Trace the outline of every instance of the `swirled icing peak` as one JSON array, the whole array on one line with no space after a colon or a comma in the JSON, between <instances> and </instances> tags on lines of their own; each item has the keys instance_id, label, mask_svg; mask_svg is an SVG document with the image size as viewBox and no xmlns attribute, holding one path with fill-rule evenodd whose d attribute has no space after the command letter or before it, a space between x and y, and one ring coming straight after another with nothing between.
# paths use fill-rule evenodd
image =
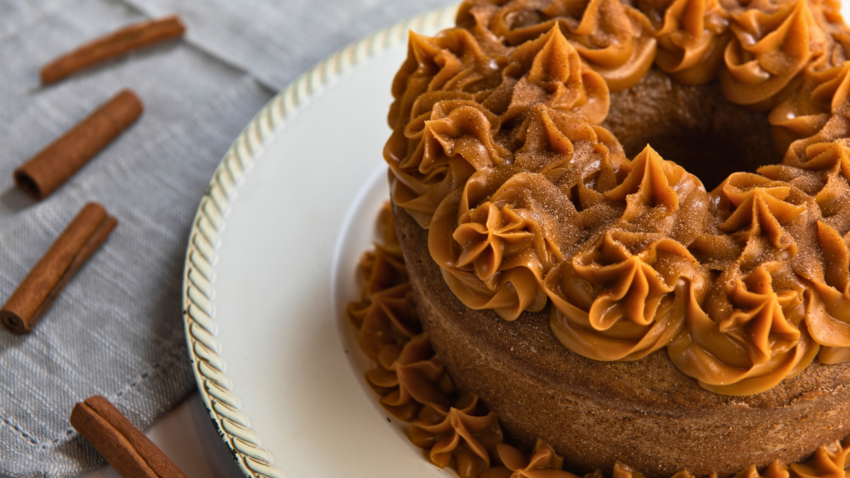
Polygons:
<instances>
[{"instance_id":1,"label":"swirled icing peak","mask_svg":"<svg viewBox=\"0 0 850 478\"><path fill-rule=\"evenodd\" d=\"M804 478L810 478L831 477L840 478L846 476L846 470L850 462L850 448L837 441L836 442L820 447L806 461L799 463L791 464L790 468L795 477Z\"/></svg>"},{"instance_id":2,"label":"swirled icing peak","mask_svg":"<svg viewBox=\"0 0 850 478\"><path fill-rule=\"evenodd\" d=\"M785 311L798 305L802 302L797 290L774 290L772 274L779 266L775 263L759 265L753 272L735 279L727 288L727 295L735 308L732 313L720 320L718 325L721 332L730 333L737 329L740 333L738 338L746 345L750 360L757 364L768 362L772 355L772 348L779 341L794 343L800 339L800 331L788 318Z\"/></svg>"},{"instance_id":3,"label":"swirled icing peak","mask_svg":"<svg viewBox=\"0 0 850 478\"><path fill-rule=\"evenodd\" d=\"M826 266L821 278L816 276L810 279L811 291L809 296L810 309L806 317L806 324L813 337L822 347L818 357L821 362L833 364L850 361L850 235L841 236L835 229L826 222L818 221L818 239L825 261Z\"/></svg>"},{"instance_id":4,"label":"swirled icing peak","mask_svg":"<svg viewBox=\"0 0 850 478\"><path fill-rule=\"evenodd\" d=\"M549 32L514 49L509 56L511 62L505 71L506 75L518 77L518 82L514 88L511 105L505 117L514 117L518 112L527 110L531 105L542 102L557 110L576 113L591 123L600 124L606 117L609 106L609 97L608 86L599 74L583 65L577 51L566 39L556 25Z\"/></svg>"},{"instance_id":5,"label":"swirled icing peak","mask_svg":"<svg viewBox=\"0 0 850 478\"><path fill-rule=\"evenodd\" d=\"M448 408L438 407L429 408L427 415L411 424L410 436L413 443L422 448L430 449L429 455L432 462L441 468L452 465L462 478L477 477L491 465L489 451L504 440L495 413L482 413L478 404L478 398L473 395L466 395L460 399L456 405Z\"/></svg>"},{"instance_id":6,"label":"swirled icing peak","mask_svg":"<svg viewBox=\"0 0 850 478\"><path fill-rule=\"evenodd\" d=\"M632 233L615 231L607 234L588 250L574 257L571 262L563 262L546 278L545 288L554 306L550 324L557 338L573 351L587 357L599 360L635 360L667 345L680 331L683 325L682 314L688 290L679 280L683 275L693 274L698 287L704 287L704 279L698 263L685 248L673 240Z\"/></svg>"},{"instance_id":7,"label":"swirled icing peak","mask_svg":"<svg viewBox=\"0 0 850 478\"><path fill-rule=\"evenodd\" d=\"M664 160L648 145L633 161L629 166L631 170L621 184L605 193L606 198L616 201L625 200L627 204L623 219L632 220L648 210L662 208L670 215L678 210L679 200L676 189L683 189L678 183L683 180L687 181L691 179L684 169L674 163ZM691 180L690 190L697 187L697 183Z\"/></svg>"},{"instance_id":8,"label":"swirled icing peak","mask_svg":"<svg viewBox=\"0 0 850 478\"><path fill-rule=\"evenodd\" d=\"M815 135L825 127L832 115L839 114L848 107L848 92L850 92L850 62L834 66L825 65L822 69L817 69L813 66L806 69L803 74L803 84L797 91L790 94L770 112L769 121L773 126L774 140L778 151L784 151L795 141Z\"/></svg>"},{"instance_id":9,"label":"swirled icing peak","mask_svg":"<svg viewBox=\"0 0 850 478\"><path fill-rule=\"evenodd\" d=\"M508 179L489 200L468 211L459 205L469 200L460 189L444 200L437 212L429 236L429 246L432 256L442 268L448 285L468 307L493 309L507 320L514 320L523 310L540 310L545 304L545 296L539 286L543 276L554 261L561 257L558 241L547 240L551 229L559 228L552 216L558 215L558 204L547 203L547 199L557 198L558 190L540 175L527 173ZM516 193L524 194L529 185L543 188L537 197L517 197ZM455 219L453 211L464 210L460 219ZM569 213L567 202L561 205Z\"/></svg>"},{"instance_id":10,"label":"swirled icing peak","mask_svg":"<svg viewBox=\"0 0 850 478\"><path fill-rule=\"evenodd\" d=\"M456 265L460 267L472 265L478 278L484 281L490 280L501 267L503 256L515 257L518 252L528 249L534 238L534 234L528 230L536 226L520 216L507 204L500 210L492 203L486 203L468 214L454 232L453 237L461 246L461 252Z\"/></svg>"},{"instance_id":11,"label":"swirled icing peak","mask_svg":"<svg viewBox=\"0 0 850 478\"><path fill-rule=\"evenodd\" d=\"M832 175L840 175L846 180L850 181L850 150L845 144L836 142L837 143L820 143L809 146L806 150L806 154L805 161L798 166L805 170L825 171Z\"/></svg>"},{"instance_id":12,"label":"swirled icing peak","mask_svg":"<svg viewBox=\"0 0 850 478\"><path fill-rule=\"evenodd\" d=\"M734 212L719 227L728 233L744 229L748 235L766 235L777 248L797 247L784 239L787 237L782 226L796 219L806 210L805 206L797 206L784 201L790 195L790 187L780 184L775 184L764 178L754 174L742 173L734 173L721 187L724 195L734 207Z\"/></svg>"},{"instance_id":13,"label":"swirled icing peak","mask_svg":"<svg viewBox=\"0 0 850 478\"><path fill-rule=\"evenodd\" d=\"M782 2L756 2L753 7L732 14L731 28L735 38L727 45L724 55L725 66L720 77L724 93L730 101L740 104L753 104L768 100L779 93L811 60L825 52L827 41L826 35L817 24L811 10L808 0L791 0Z\"/></svg>"},{"instance_id":14,"label":"swirled icing peak","mask_svg":"<svg viewBox=\"0 0 850 478\"><path fill-rule=\"evenodd\" d=\"M673 287L666 284L663 277L650 265L657 261L659 246L663 253L683 254L687 257L687 252L676 241L665 241L656 243L650 248L635 256L626 246L638 243L646 238L622 238L609 234L604 237L599 246L575 257L573 267L579 277L592 283L611 284L605 291L597 295L590 311L590 325L597 330L607 330L621 318L642 326L650 325L654 319L661 300L668 294L673 291Z\"/></svg>"},{"instance_id":15,"label":"swirled icing peak","mask_svg":"<svg viewBox=\"0 0 850 478\"><path fill-rule=\"evenodd\" d=\"M840 142L828 143L816 143L806 147L804 156L798 159L795 155L791 154L786 157L785 163L799 168L806 172L793 180L801 189L805 188L814 196L822 215L826 218L839 218L841 213L850 207L850 190L847 185L850 180L850 148L846 147L845 139Z\"/></svg>"},{"instance_id":16,"label":"swirled icing peak","mask_svg":"<svg viewBox=\"0 0 850 478\"><path fill-rule=\"evenodd\" d=\"M670 0L661 2L645 1L640 3L642 8L648 11L650 18L654 16L663 18L661 25L654 33L658 43L658 51L655 62L660 69L670 74L678 82L691 85L702 84L714 79L719 72L725 48L731 37L729 30L729 14L717 0Z\"/></svg>"},{"instance_id":17,"label":"swirled icing peak","mask_svg":"<svg viewBox=\"0 0 850 478\"><path fill-rule=\"evenodd\" d=\"M496 445L495 454L501 465L492 467L481 474L481 478L534 478L538 477L559 478L577 478L577 476L562 469L564 461L544 439L538 439L528 459L518 450L510 445L502 443Z\"/></svg>"},{"instance_id":18,"label":"swirled icing peak","mask_svg":"<svg viewBox=\"0 0 850 478\"><path fill-rule=\"evenodd\" d=\"M515 167L498 170L483 170L474 174L463 189L459 189L443 200L434 216L429 234L429 248L434 259L442 268L448 285L467 306L477 309L493 309L506 320L513 320L524 310L540 310L547 301L541 285L544 276L556 262L563 260L564 252L575 245L579 231L575 225L581 220L572 199L564 196L561 184L565 182L569 192L575 183L593 174L597 187L609 188L617 184L609 148L619 148L617 142L607 145L603 142L610 139L587 123L538 104L532 110L519 132L526 145L517 151ZM577 201L590 203L604 199L600 193L588 188ZM524 172L516 167L521 165L535 172ZM534 154L528 151L527 145L534 145Z\"/></svg>"},{"instance_id":19,"label":"swirled icing peak","mask_svg":"<svg viewBox=\"0 0 850 478\"><path fill-rule=\"evenodd\" d=\"M723 272L705 299L691 297L686 312L685 330L668 345L669 356L679 369L698 380L704 387L719 393L734 395L747 395L761 392L773 387L784 379L797 375L812 361L818 351L818 344L813 341L804 324L803 286L785 262L769 262L757 266L751 272L743 273L735 267Z\"/></svg>"},{"instance_id":20,"label":"swirled icing peak","mask_svg":"<svg viewBox=\"0 0 850 478\"><path fill-rule=\"evenodd\" d=\"M381 350L377 358L378 367L368 372L366 377L371 386L382 395L381 405L394 416L399 419L408 422L417 417L423 406L441 407L449 407L451 403L448 398L453 392L454 388L444 366L435 357L426 332L410 339L402 348L397 345L398 341L385 345Z\"/></svg>"}]
</instances>

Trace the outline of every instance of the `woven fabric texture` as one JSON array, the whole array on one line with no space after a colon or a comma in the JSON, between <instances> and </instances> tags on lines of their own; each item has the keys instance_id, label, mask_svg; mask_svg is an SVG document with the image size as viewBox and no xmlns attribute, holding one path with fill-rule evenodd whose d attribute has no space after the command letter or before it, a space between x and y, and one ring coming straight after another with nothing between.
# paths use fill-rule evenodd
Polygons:
<instances>
[{"instance_id":1,"label":"woven fabric texture","mask_svg":"<svg viewBox=\"0 0 850 478\"><path fill-rule=\"evenodd\" d=\"M0 300L7 298L86 201L99 201L120 221L112 236L70 283L33 333L18 337L0 330L0 477L70 477L103 464L99 455L69 427L68 418L74 404L96 393L105 396L143 429L186 397L195 387L185 347L180 305L184 253L192 220L210 176L229 146L256 112L281 88L326 55L387 24L445 4L445 0L71 0L0 0ZM11 171L124 87L135 90L146 107L140 120L46 200L35 202L14 187ZM186 37L148 48L75 75L55 85L40 88L37 74L40 66L77 45L133 22L177 12L183 17L188 29Z\"/></svg>"}]
</instances>

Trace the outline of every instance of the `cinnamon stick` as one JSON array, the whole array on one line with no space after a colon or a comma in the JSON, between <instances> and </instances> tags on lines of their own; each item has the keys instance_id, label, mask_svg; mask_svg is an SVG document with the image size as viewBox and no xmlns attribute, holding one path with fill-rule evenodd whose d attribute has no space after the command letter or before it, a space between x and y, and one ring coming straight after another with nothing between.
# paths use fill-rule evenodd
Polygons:
<instances>
[{"instance_id":1,"label":"cinnamon stick","mask_svg":"<svg viewBox=\"0 0 850 478\"><path fill-rule=\"evenodd\" d=\"M13 175L16 185L37 200L45 198L60 186L126 129L141 115L143 108L141 101L131 90L126 89L121 91L69 131L37 154L14 171Z\"/></svg>"},{"instance_id":2,"label":"cinnamon stick","mask_svg":"<svg viewBox=\"0 0 850 478\"><path fill-rule=\"evenodd\" d=\"M84 401L76 404L70 417L70 423L106 460L122 478L189 478L167 456L105 398L100 396L92 396Z\"/></svg>"},{"instance_id":3,"label":"cinnamon stick","mask_svg":"<svg viewBox=\"0 0 850 478\"><path fill-rule=\"evenodd\" d=\"M186 29L179 16L173 15L157 19L138 23L127 26L83 45L59 57L42 67L40 71L41 82L45 85L57 82L84 68L118 57L139 48L170 39L182 36Z\"/></svg>"},{"instance_id":4,"label":"cinnamon stick","mask_svg":"<svg viewBox=\"0 0 850 478\"><path fill-rule=\"evenodd\" d=\"M9 331L19 334L31 331L74 275L108 237L117 224L117 219L108 215L102 205L95 203L87 203L21 283L0 311L0 321Z\"/></svg>"}]
</instances>

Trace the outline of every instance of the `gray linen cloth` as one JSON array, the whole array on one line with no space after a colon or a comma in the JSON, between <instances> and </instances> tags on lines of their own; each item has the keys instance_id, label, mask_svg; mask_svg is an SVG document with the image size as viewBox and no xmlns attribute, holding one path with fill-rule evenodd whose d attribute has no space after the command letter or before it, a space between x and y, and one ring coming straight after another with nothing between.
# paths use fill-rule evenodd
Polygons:
<instances>
[{"instance_id":1,"label":"gray linen cloth","mask_svg":"<svg viewBox=\"0 0 850 478\"><path fill-rule=\"evenodd\" d=\"M32 334L16 337L0 329L0 474L15 477L69 477L102 464L100 456L69 427L68 418L75 403L95 394L106 396L142 429L186 397L195 388L183 337L180 297L184 253L192 218L214 168L246 123L281 88L326 55L384 25L447 3L443 0L17 0L0 0L0 302L6 299L86 201L100 201L120 222L110 239L71 282ZM57 137L125 86L137 91L146 108L140 120L48 199L37 203L13 187L12 170ZM38 87L38 67L73 47L126 24L174 12L180 13L189 27L187 37L137 52L74 76L52 87Z\"/></svg>"}]
</instances>

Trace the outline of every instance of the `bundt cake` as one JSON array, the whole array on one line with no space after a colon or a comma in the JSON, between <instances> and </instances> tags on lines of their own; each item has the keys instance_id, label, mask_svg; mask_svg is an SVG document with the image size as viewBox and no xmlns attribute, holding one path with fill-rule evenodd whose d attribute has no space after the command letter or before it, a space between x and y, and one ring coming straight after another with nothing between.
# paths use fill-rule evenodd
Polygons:
<instances>
[{"instance_id":1,"label":"bundt cake","mask_svg":"<svg viewBox=\"0 0 850 478\"><path fill-rule=\"evenodd\" d=\"M840 444L823 447L850 434L850 97L850 34L833 0L504 0L466 0L459 9L456 26L429 38L411 33L408 56L394 80L389 122L393 132L385 147L397 240L391 234L362 267L368 278L363 300L351 308L365 349L380 365L368 378L393 414L412 422L411 438L442 466L453 462L463 476L548 476L516 471L536 461L577 473L638 470L648 477L668 477L684 470L697 476L745 474L824 476L826 464L783 466L817 454L843 478L848 454ZM530 457L501 443L503 436Z\"/></svg>"}]
</instances>

